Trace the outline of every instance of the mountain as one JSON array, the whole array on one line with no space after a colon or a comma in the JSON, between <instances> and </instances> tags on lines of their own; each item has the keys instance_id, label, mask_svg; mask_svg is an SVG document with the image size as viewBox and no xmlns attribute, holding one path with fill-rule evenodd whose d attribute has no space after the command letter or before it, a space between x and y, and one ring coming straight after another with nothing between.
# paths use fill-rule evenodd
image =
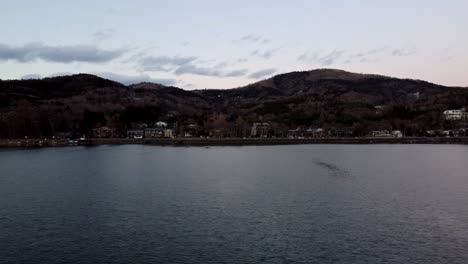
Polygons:
<instances>
[{"instance_id":1,"label":"mountain","mask_svg":"<svg viewBox=\"0 0 468 264\"><path fill-rule=\"evenodd\" d=\"M401 79L376 75L350 73L345 71L328 69L286 73L239 88L219 90L201 90L189 91L178 88L151 83L141 83L128 86L92 75L84 74L35 80L0 80L0 138L35 137L49 137L58 132L74 131L89 134L93 128L101 126L113 127L123 132L139 123L151 124L161 119L170 122L177 123L182 127L188 124L196 124L204 131L216 130L245 131L252 123L260 121L269 122L275 127L285 129L300 126L330 128L351 127L360 135L371 129L410 129L415 132L453 125L443 120L441 113L447 109L456 109L468 106L468 89L460 87L447 87L417 80Z\"/></svg>"}]
</instances>

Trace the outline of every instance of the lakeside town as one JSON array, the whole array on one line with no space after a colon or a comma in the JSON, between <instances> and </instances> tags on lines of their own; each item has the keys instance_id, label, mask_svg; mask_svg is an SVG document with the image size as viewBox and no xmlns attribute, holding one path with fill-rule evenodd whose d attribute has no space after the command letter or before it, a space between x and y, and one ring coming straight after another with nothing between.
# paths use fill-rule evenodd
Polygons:
<instances>
[{"instance_id":1,"label":"lakeside town","mask_svg":"<svg viewBox=\"0 0 468 264\"><path fill-rule=\"evenodd\" d=\"M443 118L453 128L445 129L418 131L385 129L368 131L365 136L357 136L352 128L318 128L301 126L294 128L286 128L276 127L268 122L260 122L234 129L216 129L210 130L193 123L181 125L176 122L159 121L153 124L139 123L132 124L132 128L123 133L117 128L105 126L93 128L91 135L80 134L69 132L56 133L51 139L12 139L0 141L0 146L7 147L30 147L76 145L89 145L93 143L116 144L131 142L135 143L148 142L156 144L182 144L176 139L191 140L192 144L203 145L203 140L212 142L217 139L220 145L225 144L241 145L245 143L255 146L262 138L266 144L285 144L302 142L315 143L339 142L360 143L374 143L370 139L381 140L376 142L391 142L384 139L394 139L393 142L420 143L425 141L398 141L398 139L411 138L464 138L468 136L468 111L464 108L447 110L442 113ZM353 141L336 141L336 139L357 139ZM236 141L234 140L257 140L255 141Z\"/></svg>"},{"instance_id":2,"label":"lakeside town","mask_svg":"<svg viewBox=\"0 0 468 264\"><path fill-rule=\"evenodd\" d=\"M91 138L128 138L132 139L171 138L288 138L293 139L316 138L341 137L357 137L353 128L318 128L301 126L293 128L288 128L276 127L268 122L258 122L254 123L250 126L238 127L234 129L218 129L208 130L196 124L179 125L177 122L171 123L163 121L159 121L153 124L139 123L133 124L133 128L128 130L123 134L116 128L105 126L93 128ZM444 129L420 131L413 131L385 129L373 130L369 131L364 137L386 137L399 138L407 136L411 132L411 136L434 137L463 137L468 135L468 112L465 108L459 109L447 110L442 113L443 117L446 121L451 122L454 128L448 129ZM58 135L63 138L72 138L71 133L67 133ZM81 136L86 138L86 134Z\"/></svg>"}]
</instances>

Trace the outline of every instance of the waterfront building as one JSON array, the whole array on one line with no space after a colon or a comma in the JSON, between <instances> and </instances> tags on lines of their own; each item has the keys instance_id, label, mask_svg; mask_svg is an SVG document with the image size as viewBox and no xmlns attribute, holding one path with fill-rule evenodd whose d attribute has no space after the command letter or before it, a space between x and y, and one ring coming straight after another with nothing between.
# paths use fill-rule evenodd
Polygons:
<instances>
[{"instance_id":1,"label":"waterfront building","mask_svg":"<svg viewBox=\"0 0 468 264\"><path fill-rule=\"evenodd\" d=\"M271 131L271 127L269 123L254 123L251 129L251 137L268 137Z\"/></svg>"},{"instance_id":2,"label":"waterfront building","mask_svg":"<svg viewBox=\"0 0 468 264\"><path fill-rule=\"evenodd\" d=\"M372 136L375 137L389 137L391 136L389 130L375 130L377 131L372 131Z\"/></svg>"},{"instance_id":3,"label":"waterfront building","mask_svg":"<svg viewBox=\"0 0 468 264\"><path fill-rule=\"evenodd\" d=\"M132 130L128 130L127 133L127 137L130 138L136 139L140 139L144 137L144 130L140 129L136 129Z\"/></svg>"},{"instance_id":4,"label":"waterfront building","mask_svg":"<svg viewBox=\"0 0 468 264\"><path fill-rule=\"evenodd\" d=\"M447 110L443 112L443 114L446 120L464 120L468 119L468 112L463 108L461 109L453 110Z\"/></svg>"},{"instance_id":5,"label":"waterfront building","mask_svg":"<svg viewBox=\"0 0 468 264\"><path fill-rule=\"evenodd\" d=\"M107 127L108 126L102 126L104 127L94 128L92 131L92 137L95 138L113 138L118 137L118 134L116 129Z\"/></svg>"}]
</instances>

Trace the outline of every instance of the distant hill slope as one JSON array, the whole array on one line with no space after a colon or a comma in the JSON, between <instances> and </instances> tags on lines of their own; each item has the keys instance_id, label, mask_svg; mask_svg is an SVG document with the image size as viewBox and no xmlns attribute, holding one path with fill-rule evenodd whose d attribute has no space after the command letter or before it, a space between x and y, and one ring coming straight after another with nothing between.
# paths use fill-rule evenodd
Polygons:
<instances>
[{"instance_id":1,"label":"distant hill slope","mask_svg":"<svg viewBox=\"0 0 468 264\"><path fill-rule=\"evenodd\" d=\"M441 117L442 110L468 106L468 89L457 87L446 87L422 81L401 79L375 75L359 74L336 70L325 69L301 72L286 73L240 88L221 90L205 90L187 91L179 88L150 83L143 83L127 86L92 75L84 74L35 80L18 80L0 81L0 137L49 137L58 132L71 131L88 134L94 126L111 126L124 131L136 123L152 123L160 119L181 124L195 123L205 129L231 129L248 127L252 123L262 120L284 128L302 126L327 127L351 127L363 133L370 129L405 129L420 130L441 127L447 125Z\"/></svg>"}]
</instances>

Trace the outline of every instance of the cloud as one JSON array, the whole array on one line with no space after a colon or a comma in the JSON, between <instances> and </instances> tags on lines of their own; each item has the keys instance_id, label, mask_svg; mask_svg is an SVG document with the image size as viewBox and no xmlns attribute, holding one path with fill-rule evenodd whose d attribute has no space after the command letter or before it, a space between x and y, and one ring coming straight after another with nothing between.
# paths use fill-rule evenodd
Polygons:
<instances>
[{"instance_id":1,"label":"cloud","mask_svg":"<svg viewBox=\"0 0 468 264\"><path fill-rule=\"evenodd\" d=\"M263 51L255 50L249 55L254 56L255 56L266 60L271 59L275 52L276 52L275 50L271 50Z\"/></svg>"},{"instance_id":2,"label":"cloud","mask_svg":"<svg viewBox=\"0 0 468 264\"><path fill-rule=\"evenodd\" d=\"M371 49L370 50L364 51L359 52L355 54L353 54L349 57L364 58L368 58L370 56L376 55L381 53L387 50L387 48L385 47L381 48Z\"/></svg>"},{"instance_id":3,"label":"cloud","mask_svg":"<svg viewBox=\"0 0 468 264\"><path fill-rule=\"evenodd\" d=\"M387 47L384 47L380 48L371 49L363 51L362 51L355 53L347 54L347 59L343 62L346 63L356 63L354 62L364 63L375 62L379 61L379 57L383 55L388 49Z\"/></svg>"},{"instance_id":4,"label":"cloud","mask_svg":"<svg viewBox=\"0 0 468 264\"><path fill-rule=\"evenodd\" d=\"M278 70L271 68L267 68L269 69L265 69L254 72L247 77L254 79L258 79L273 75Z\"/></svg>"},{"instance_id":5,"label":"cloud","mask_svg":"<svg viewBox=\"0 0 468 264\"><path fill-rule=\"evenodd\" d=\"M244 42L248 43L257 44L255 43L262 44L268 44L272 41L271 40L260 35L250 34L246 35L245 35L238 39L233 40L234 43L240 43Z\"/></svg>"},{"instance_id":6,"label":"cloud","mask_svg":"<svg viewBox=\"0 0 468 264\"><path fill-rule=\"evenodd\" d=\"M400 57L404 57L412 55L415 52L402 48L398 49L394 49L391 54L393 55L391 56Z\"/></svg>"},{"instance_id":7,"label":"cloud","mask_svg":"<svg viewBox=\"0 0 468 264\"><path fill-rule=\"evenodd\" d=\"M251 35L246 35L241 38L240 41L255 42L259 42L261 40L261 36L258 36L250 34Z\"/></svg>"},{"instance_id":8,"label":"cloud","mask_svg":"<svg viewBox=\"0 0 468 264\"><path fill-rule=\"evenodd\" d=\"M223 75L226 77L238 77L246 75L248 72L248 70L246 69L241 69L239 70L235 70L228 72L225 74Z\"/></svg>"},{"instance_id":9,"label":"cloud","mask_svg":"<svg viewBox=\"0 0 468 264\"><path fill-rule=\"evenodd\" d=\"M226 70L229 64L226 62L221 62L214 64L213 61L202 60L195 56L153 56L145 57L141 55L136 56L140 57L137 62L141 71L156 72L171 72L177 75L183 75L187 74L204 76L219 77L238 77L247 74L247 69L242 69Z\"/></svg>"},{"instance_id":10,"label":"cloud","mask_svg":"<svg viewBox=\"0 0 468 264\"><path fill-rule=\"evenodd\" d=\"M415 52L413 51L402 48L398 49L391 49L387 47L381 47L377 48L356 52L341 50L334 50L326 53L320 52L316 52L311 54L306 52L302 54L298 57L298 61L307 63L316 64L322 66L328 66L333 64L342 63L373 63L379 61L383 57L387 57L390 55L396 57L410 56Z\"/></svg>"},{"instance_id":11,"label":"cloud","mask_svg":"<svg viewBox=\"0 0 468 264\"><path fill-rule=\"evenodd\" d=\"M333 50L333 51L318 58L317 60L320 65L324 66L328 66L336 63L338 59L340 59L344 52L345 51L339 50Z\"/></svg>"},{"instance_id":12,"label":"cloud","mask_svg":"<svg viewBox=\"0 0 468 264\"><path fill-rule=\"evenodd\" d=\"M143 82L147 82L156 83L168 86L172 86L178 83L176 79L166 78L154 78L146 74L134 75L129 75L119 74L108 72L95 72L97 73L92 73L103 78L109 79L127 85L139 83Z\"/></svg>"},{"instance_id":13,"label":"cloud","mask_svg":"<svg viewBox=\"0 0 468 264\"><path fill-rule=\"evenodd\" d=\"M341 59L343 55L346 52L343 50L334 50L332 51L324 54L318 53L311 54L307 53L305 53L299 56L297 60L308 63L317 64L321 66L328 66L337 63L339 59Z\"/></svg>"},{"instance_id":14,"label":"cloud","mask_svg":"<svg viewBox=\"0 0 468 264\"><path fill-rule=\"evenodd\" d=\"M205 76L214 76L219 77L223 75L222 72L212 67L201 67L194 64L186 64L177 68L174 72L177 75L189 74Z\"/></svg>"},{"instance_id":15,"label":"cloud","mask_svg":"<svg viewBox=\"0 0 468 264\"><path fill-rule=\"evenodd\" d=\"M0 60L14 60L23 63L31 62L39 59L47 62L66 63L78 62L101 63L111 61L123 55L127 51L122 49L118 50L107 50L101 49L94 45L81 45L59 46L55 46L45 45L41 43L31 43L16 47L0 43Z\"/></svg>"},{"instance_id":16,"label":"cloud","mask_svg":"<svg viewBox=\"0 0 468 264\"><path fill-rule=\"evenodd\" d=\"M97 41L101 41L109 39L112 37L115 31L114 29L110 29L110 28L108 29L100 30L94 33L93 34L94 39Z\"/></svg>"},{"instance_id":17,"label":"cloud","mask_svg":"<svg viewBox=\"0 0 468 264\"><path fill-rule=\"evenodd\" d=\"M167 72L172 71L178 68L188 64L196 60L198 58L194 56L185 56L187 57L179 56L159 56L155 57L152 56L148 57L144 57L139 60L139 65L143 71L162 71Z\"/></svg>"},{"instance_id":18,"label":"cloud","mask_svg":"<svg viewBox=\"0 0 468 264\"><path fill-rule=\"evenodd\" d=\"M227 72L222 69L227 65L224 63L220 63L217 65L211 67L201 66L197 65L193 63L189 63L181 66L177 68L174 72L174 74L179 75L189 74L196 75L204 76L219 77L238 77L243 76L249 72L245 69L232 70Z\"/></svg>"},{"instance_id":19,"label":"cloud","mask_svg":"<svg viewBox=\"0 0 468 264\"><path fill-rule=\"evenodd\" d=\"M305 52L298 57L298 61L308 63L317 63L317 58L318 60L319 54L317 53L309 54L308 52Z\"/></svg>"}]
</instances>

